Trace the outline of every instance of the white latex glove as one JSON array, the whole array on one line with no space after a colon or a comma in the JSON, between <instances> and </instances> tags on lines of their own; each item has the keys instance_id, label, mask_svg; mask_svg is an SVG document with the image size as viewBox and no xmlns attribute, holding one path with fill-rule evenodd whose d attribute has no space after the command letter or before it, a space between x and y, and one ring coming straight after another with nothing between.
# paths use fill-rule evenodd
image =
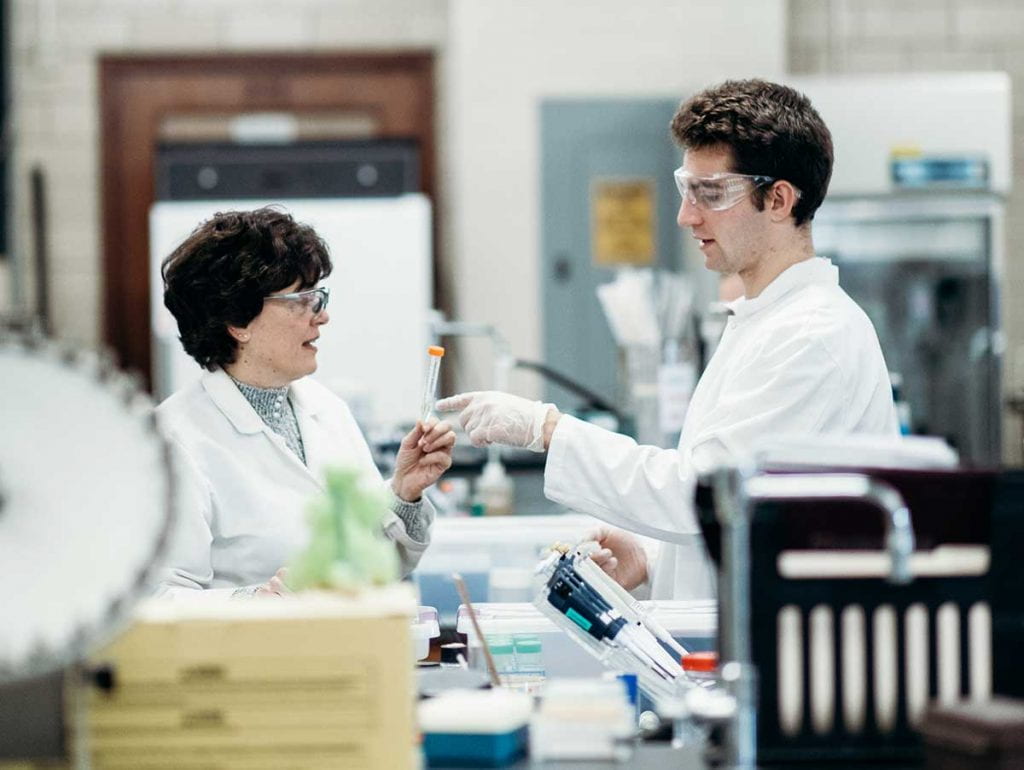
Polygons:
<instances>
[{"instance_id":1,"label":"white latex glove","mask_svg":"<svg viewBox=\"0 0 1024 770\"><path fill-rule=\"evenodd\" d=\"M599 566L626 590L632 590L643 583L648 578L648 563L647 554L638 538L623 530L606 526L601 526L589 531L584 539L593 540L601 546L601 550L591 554L592 561Z\"/></svg>"},{"instance_id":2,"label":"white latex glove","mask_svg":"<svg viewBox=\"0 0 1024 770\"><path fill-rule=\"evenodd\" d=\"M538 452L544 452L543 430L545 419L553 405L527 399L499 391L465 392L439 401L434 406L438 412L461 411L459 419L473 445L479 447L495 444L526 448Z\"/></svg>"}]
</instances>

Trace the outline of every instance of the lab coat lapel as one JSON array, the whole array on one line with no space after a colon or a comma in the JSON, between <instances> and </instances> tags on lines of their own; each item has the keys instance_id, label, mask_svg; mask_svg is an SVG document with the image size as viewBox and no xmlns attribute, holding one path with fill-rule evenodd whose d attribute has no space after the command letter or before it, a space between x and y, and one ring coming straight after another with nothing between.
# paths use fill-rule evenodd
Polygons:
<instances>
[{"instance_id":1,"label":"lab coat lapel","mask_svg":"<svg viewBox=\"0 0 1024 770\"><path fill-rule=\"evenodd\" d=\"M235 383L225 371L219 369L203 375L202 384L213 402L231 423L235 430L243 434L253 434L262 432L266 425L239 390Z\"/></svg>"},{"instance_id":2,"label":"lab coat lapel","mask_svg":"<svg viewBox=\"0 0 1024 770\"><path fill-rule=\"evenodd\" d=\"M316 400L301 380L292 384L291 397L303 442L306 461L306 469L320 488L324 488L326 466L337 460L330 441L330 433L323 421L325 419Z\"/></svg>"},{"instance_id":3,"label":"lab coat lapel","mask_svg":"<svg viewBox=\"0 0 1024 770\"><path fill-rule=\"evenodd\" d=\"M315 470L311 462L314 452L311 447L318 444L322 431L305 426L299 408L295 408L307 461L305 465L288 446L284 439L273 431L256 412L226 372L219 370L204 375L203 385L214 402L240 434L263 434L263 439L271 444L277 452L284 455L283 461L307 477L320 489L324 489L322 472ZM322 448L317 446L316 456L322 456Z\"/></svg>"},{"instance_id":4,"label":"lab coat lapel","mask_svg":"<svg viewBox=\"0 0 1024 770\"><path fill-rule=\"evenodd\" d=\"M296 416L303 439L303 443L306 460L306 470L321 489L325 489L325 469L331 456L327 439L327 434L316 415L296 408Z\"/></svg>"}]
</instances>

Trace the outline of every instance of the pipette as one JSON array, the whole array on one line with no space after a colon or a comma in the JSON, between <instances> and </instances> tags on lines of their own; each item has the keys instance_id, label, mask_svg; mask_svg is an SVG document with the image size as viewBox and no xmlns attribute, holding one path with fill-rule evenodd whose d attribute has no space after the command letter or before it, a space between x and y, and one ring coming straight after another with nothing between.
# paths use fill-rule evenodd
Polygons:
<instances>
[{"instance_id":1,"label":"pipette","mask_svg":"<svg viewBox=\"0 0 1024 770\"><path fill-rule=\"evenodd\" d=\"M662 649L654 639L639 630L639 621L635 625L626 618L603 597L576 570L580 563L590 559L567 559L549 582L549 602L568 615L568 603L573 603L571 609L578 617L582 616L592 626L585 629L597 639L607 637L628 648L654 668L656 673L665 678L674 678L681 673L677 662Z\"/></svg>"},{"instance_id":2,"label":"pipette","mask_svg":"<svg viewBox=\"0 0 1024 770\"><path fill-rule=\"evenodd\" d=\"M599 546L591 541L577 545L576 554L580 557L575 560L575 568L579 575L589 582L592 587L613 605L617 600L635 614L636 618L662 642L675 652L680 658L688 653L654 617L643 611L636 599L622 588L599 567L588 558Z\"/></svg>"},{"instance_id":3,"label":"pipette","mask_svg":"<svg viewBox=\"0 0 1024 770\"><path fill-rule=\"evenodd\" d=\"M438 346L429 346L428 351L428 367L423 396L421 414L421 421L426 422L433 412L435 404L440 363L445 353L445 348Z\"/></svg>"}]
</instances>

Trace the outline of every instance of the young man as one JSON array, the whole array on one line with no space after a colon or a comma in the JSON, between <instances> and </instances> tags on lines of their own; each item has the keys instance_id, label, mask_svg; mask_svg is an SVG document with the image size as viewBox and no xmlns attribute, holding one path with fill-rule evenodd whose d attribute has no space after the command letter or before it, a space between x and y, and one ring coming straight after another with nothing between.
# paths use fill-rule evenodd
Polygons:
<instances>
[{"instance_id":1,"label":"young man","mask_svg":"<svg viewBox=\"0 0 1024 770\"><path fill-rule=\"evenodd\" d=\"M498 443L549 451L545 471L545 493L550 499L635 532L665 541L652 565L635 537L607 527L596 535L606 550L601 556L606 569L628 589L650 581L654 598L709 596L712 591L692 509L693 487L697 474L742 454L760 438L780 434L860 434L899 435L888 374L876 334L868 318L839 286L837 268L814 254L810 222L826 194L833 162L831 134L806 97L788 87L759 80L729 81L698 94L680 106L670 126L684 153L684 164L674 174L682 197L677 222L698 240L708 269L741 279L745 296L730 305L731 314L721 342L695 389L677 450L650 447L563 415L554 406L495 392L460 394L437 404L440 410L461 410L460 419L474 445Z\"/></svg>"}]
</instances>

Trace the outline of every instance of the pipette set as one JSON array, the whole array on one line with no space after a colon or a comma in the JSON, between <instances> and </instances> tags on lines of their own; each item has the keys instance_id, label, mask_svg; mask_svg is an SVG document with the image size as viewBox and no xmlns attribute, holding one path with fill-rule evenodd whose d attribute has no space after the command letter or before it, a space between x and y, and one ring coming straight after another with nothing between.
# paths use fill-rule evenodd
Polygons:
<instances>
[{"instance_id":1,"label":"pipette set","mask_svg":"<svg viewBox=\"0 0 1024 770\"><path fill-rule=\"evenodd\" d=\"M535 606L609 668L637 674L640 686L651 698L676 695L695 685L687 679L679 661L687 651L620 586L589 557L601 547L593 541L585 541L572 548L558 548L538 564L535 575Z\"/></svg>"}]
</instances>

